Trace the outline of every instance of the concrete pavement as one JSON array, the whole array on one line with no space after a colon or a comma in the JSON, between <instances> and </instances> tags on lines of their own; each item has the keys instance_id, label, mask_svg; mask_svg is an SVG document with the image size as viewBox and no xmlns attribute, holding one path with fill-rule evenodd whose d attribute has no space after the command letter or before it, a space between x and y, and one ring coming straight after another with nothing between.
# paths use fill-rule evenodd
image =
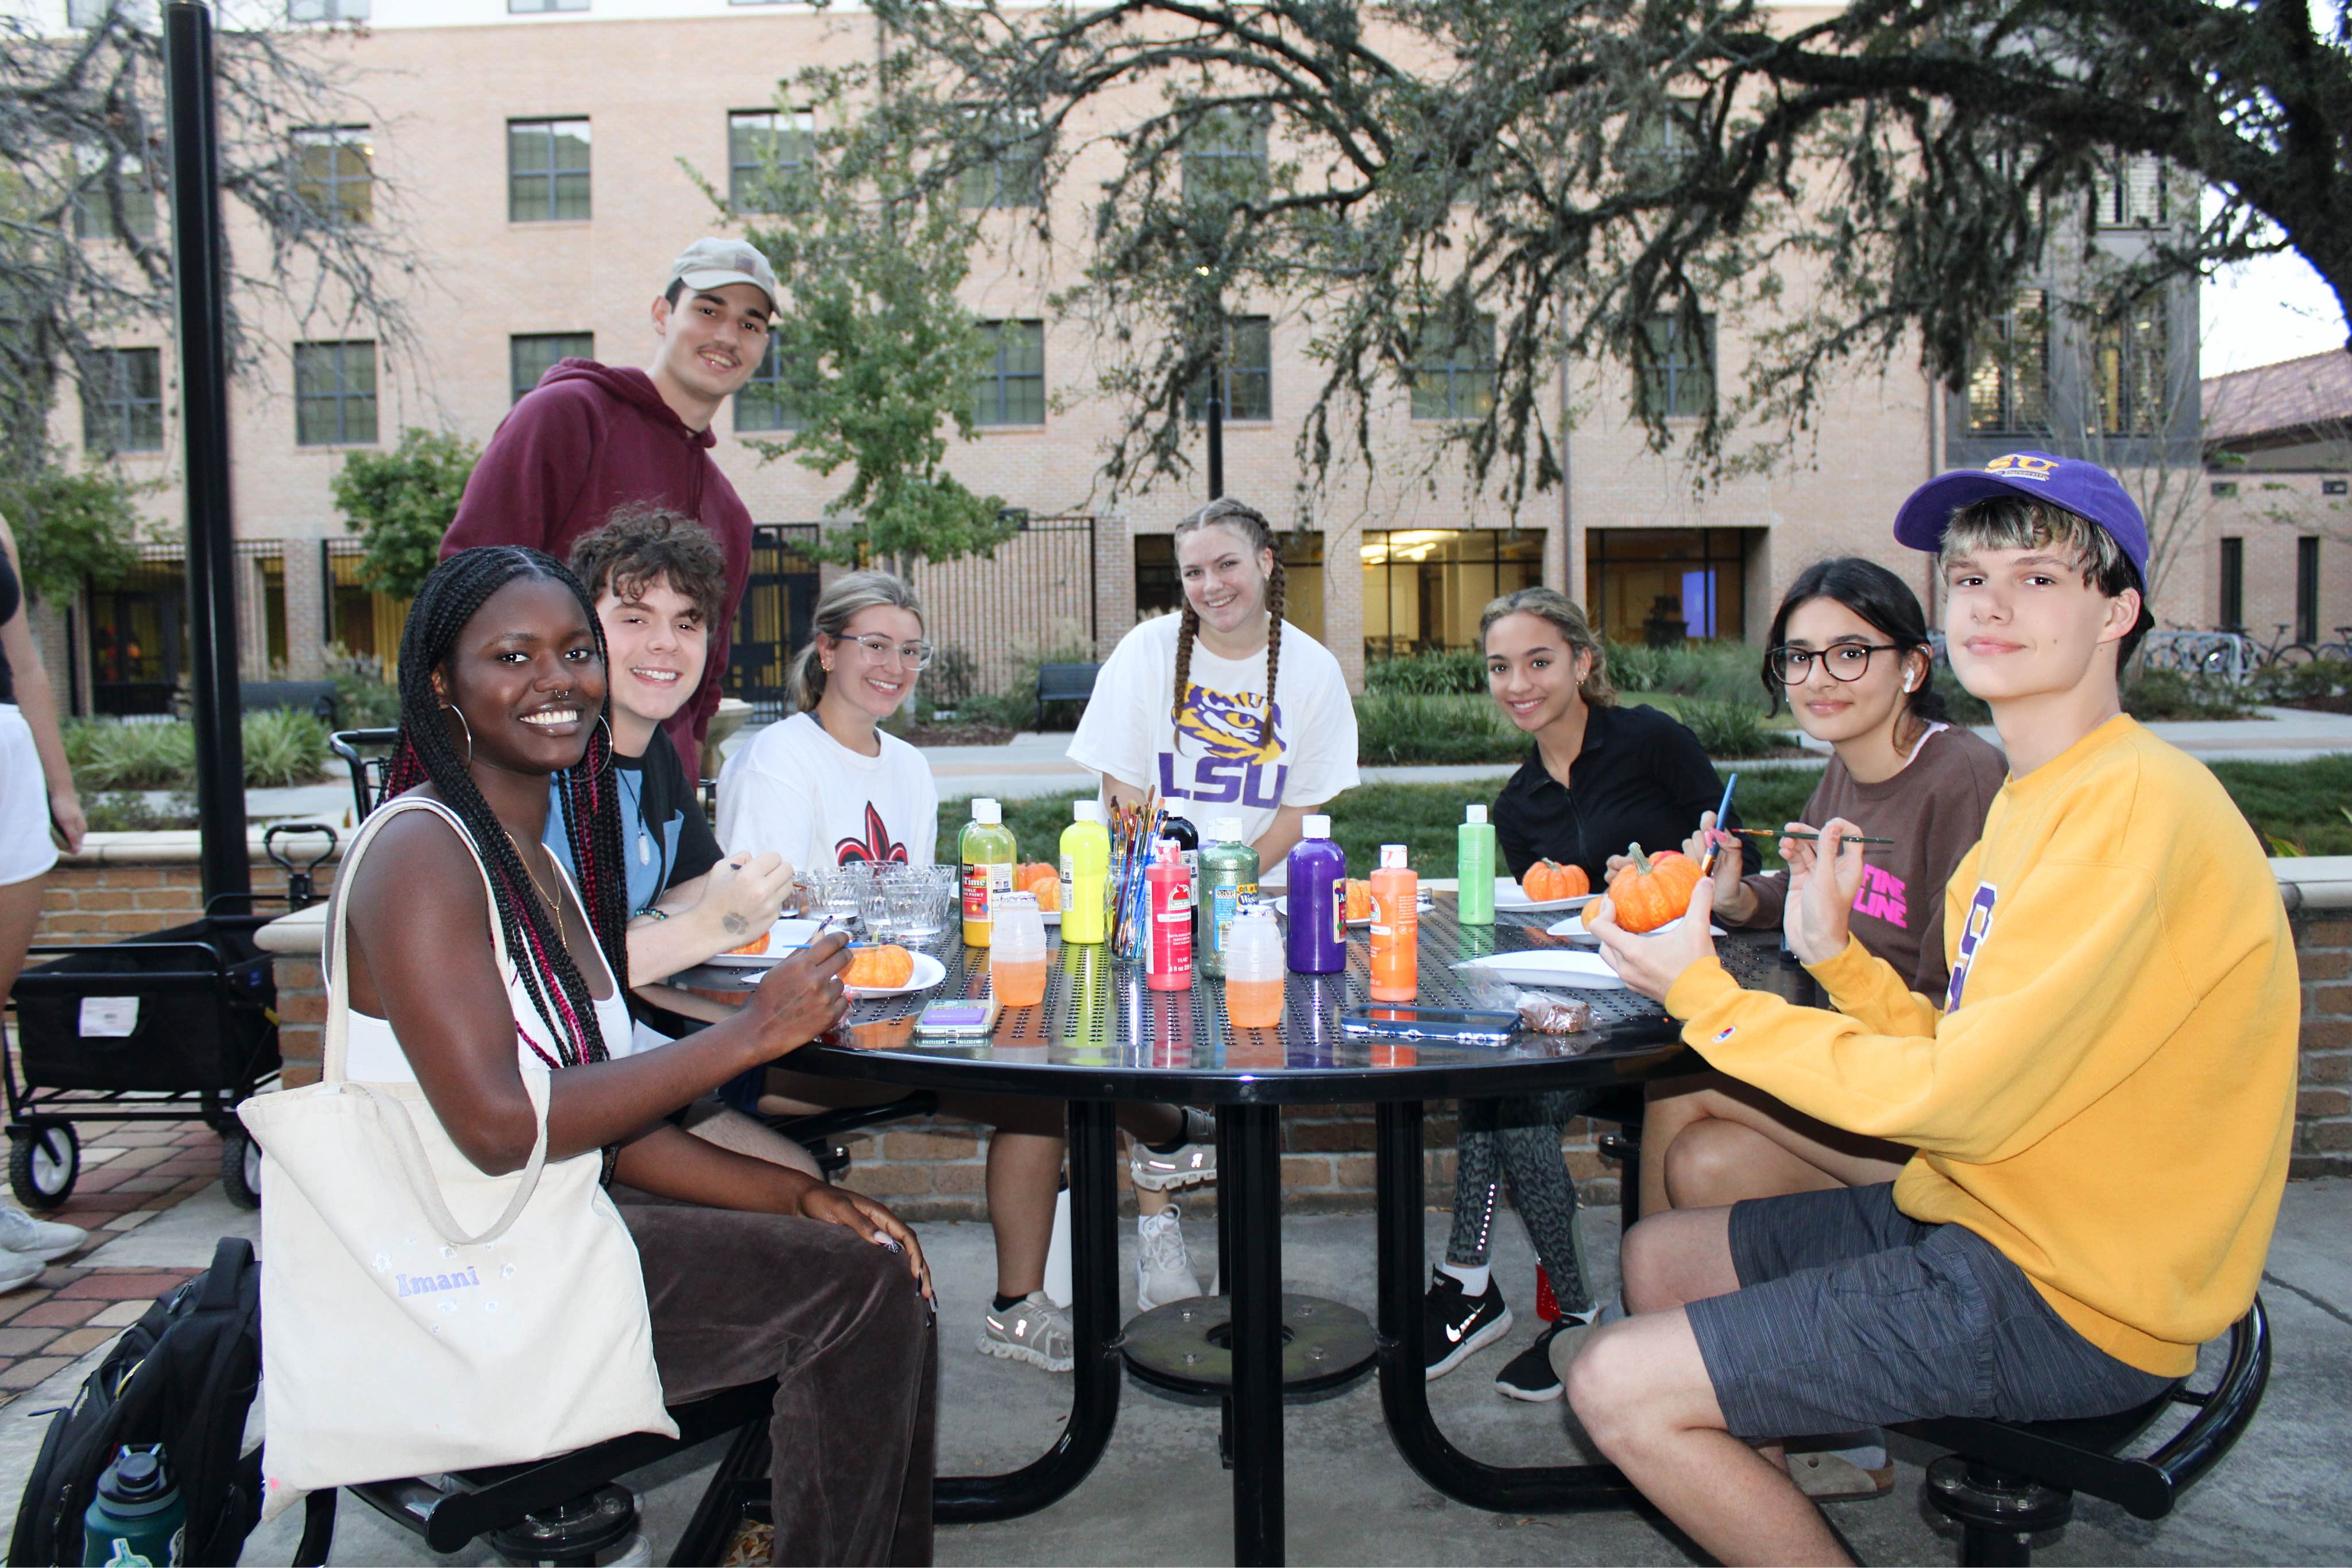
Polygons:
<instances>
[{"instance_id":1,"label":"concrete pavement","mask_svg":"<svg viewBox=\"0 0 2352 1568\"><path fill-rule=\"evenodd\" d=\"M2340 1482L2352 1428L2352 1180L2291 1184L2263 1286L2276 1336L2277 1364L2262 1413L2246 1437L2166 1521L2145 1523L2097 1500L2081 1500L2076 1522L2041 1555L2045 1563L2339 1563L2352 1557L2352 1496ZM1648 1519L1627 1511L1539 1517L1489 1514L1446 1501L1406 1469L1381 1427L1376 1385L1368 1380L1329 1398L1291 1407L1286 1418L1289 1542L1294 1563L1685 1563L1696 1560L1685 1543ZM942 1530L936 1545L941 1563L1230 1562L1230 1477L1216 1461L1216 1409L1178 1403L1129 1381L1113 1441L1096 1474L1061 1504L1024 1521ZM969 1473L1013 1469L1051 1446L1066 1408L1067 1381L974 1354L970 1343L992 1281L992 1240L983 1224L925 1225L941 1296L940 1469ZM1519 1226L1507 1220L1496 1236L1496 1279L1525 1315L1507 1343L1476 1355L1431 1390L1441 1426L1469 1454L1501 1464L1559 1462L1576 1445L1562 1406L1514 1404L1492 1394L1491 1376L1531 1338L1531 1258ZM1898 1484L1890 1497L1833 1505L1833 1519L1868 1562L1952 1562L1956 1545L1918 1502L1924 1451L1897 1445ZM1373 1241L1370 1215L1297 1216L1285 1223L1285 1277L1296 1287L1370 1308ZM253 1220L210 1193L113 1242L95 1260L150 1267L202 1266L223 1229L251 1231ZM46 1424L36 1414L63 1403L102 1353L96 1351L0 1412L0 1497L16 1497ZM636 1476L658 1559L683 1525L717 1452L707 1448ZM339 1563L425 1563L430 1553L362 1509L345 1508L332 1560ZM259 1564L290 1560L299 1511L257 1531L243 1560ZM1582 1216L1595 1272L1613 1289L1614 1215ZM1213 1225L1187 1222L1195 1261L1213 1257ZM1427 1217L1432 1256L1443 1243L1445 1215ZM1122 1223L1122 1254L1132 1260L1133 1225ZM446 1562L494 1563L478 1548Z\"/></svg>"}]
</instances>

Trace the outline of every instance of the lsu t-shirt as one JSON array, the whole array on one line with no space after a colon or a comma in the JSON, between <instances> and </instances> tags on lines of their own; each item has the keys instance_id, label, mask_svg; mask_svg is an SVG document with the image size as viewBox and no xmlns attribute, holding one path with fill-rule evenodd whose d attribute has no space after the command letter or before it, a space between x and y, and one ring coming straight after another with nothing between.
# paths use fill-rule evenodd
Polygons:
<instances>
[{"instance_id":1,"label":"lsu t-shirt","mask_svg":"<svg viewBox=\"0 0 2352 1568\"><path fill-rule=\"evenodd\" d=\"M810 714L800 713L765 727L727 761L719 778L719 838L729 852L776 851L797 870L837 867L858 860L923 866L934 864L939 800L935 779L920 752L901 739L879 731L880 755L867 757L837 743Z\"/></svg>"},{"instance_id":2,"label":"lsu t-shirt","mask_svg":"<svg viewBox=\"0 0 2352 1568\"><path fill-rule=\"evenodd\" d=\"M1336 657L1297 626L1284 625L1269 736L1260 740L1260 718L1267 710L1266 657L1263 651L1239 661L1219 657L1195 640L1181 703L1173 690L1180 615L1170 614L1140 623L1124 637L1103 668L1067 754L1073 761L1114 779L1156 789L1170 810L1186 815L1204 835L1217 818L1238 817L1250 841L1265 834L1281 806L1318 806L1359 783L1357 727L1351 700Z\"/></svg>"}]
</instances>

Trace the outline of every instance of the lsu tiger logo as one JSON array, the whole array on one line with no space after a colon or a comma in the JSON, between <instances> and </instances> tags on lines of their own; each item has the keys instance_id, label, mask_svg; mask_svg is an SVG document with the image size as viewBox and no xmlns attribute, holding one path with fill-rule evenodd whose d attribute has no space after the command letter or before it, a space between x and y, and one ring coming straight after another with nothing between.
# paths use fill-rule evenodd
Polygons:
<instances>
[{"instance_id":1,"label":"lsu tiger logo","mask_svg":"<svg viewBox=\"0 0 2352 1568\"><path fill-rule=\"evenodd\" d=\"M1998 895L1996 887L1989 883L1980 883L1970 904L1959 937L1952 963L1945 1006L1946 1012L1956 1010L1962 1001L1966 983L1973 962L1990 931Z\"/></svg>"},{"instance_id":2,"label":"lsu tiger logo","mask_svg":"<svg viewBox=\"0 0 2352 1568\"><path fill-rule=\"evenodd\" d=\"M2045 481L2049 479L2058 465L2055 459L2033 453L2016 453L1995 457L1986 465L1986 472L2004 474L2011 477Z\"/></svg>"},{"instance_id":3,"label":"lsu tiger logo","mask_svg":"<svg viewBox=\"0 0 2352 1568\"><path fill-rule=\"evenodd\" d=\"M1197 685L1192 684L1175 719L1176 748L1158 753L1159 790L1163 799L1233 804L1263 809L1279 806L1287 776L1280 705L1273 706L1265 740L1260 741L1261 717L1268 712L1265 695L1255 693L1229 695Z\"/></svg>"},{"instance_id":4,"label":"lsu tiger logo","mask_svg":"<svg viewBox=\"0 0 2352 1568\"><path fill-rule=\"evenodd\" d=\"M1284 748L1280 735L1282 714L1277 704L1264 743L1259 740L1266 698L1258 693L1228 695L1192 683L1175 721L1181 742L1185 737L1198 741L1208 755L1224 761L1271 763L1278 760Z\"/></svg>"}]
</instances>

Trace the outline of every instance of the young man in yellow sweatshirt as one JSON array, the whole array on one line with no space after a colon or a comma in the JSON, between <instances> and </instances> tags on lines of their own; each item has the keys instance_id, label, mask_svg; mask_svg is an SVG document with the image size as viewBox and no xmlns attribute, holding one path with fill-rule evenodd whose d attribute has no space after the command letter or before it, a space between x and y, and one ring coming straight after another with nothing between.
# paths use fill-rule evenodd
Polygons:
<instances>
[{"instance_id":1,"label":"young man in yellow sweatshirt","mask_svg":"<svg viewBox=\"0 0 2352 1568\"><path fill-rule=\"evenodd\" d=\"M2011 766L1979 842L1946 890L1951 977L1945 997L1919 997L1847 935L1863 860L1844 821L1824 824L1818 844L1789 840L1788 938L1838 1010L1806 1009L1739 987L1715 959L1706 882L1675 931L1642 937L1597 922L1609 958L1630 985L1663 1002L1707 1063L1835 1126L1919 1150L1893 1185L1818 1192L1644 1218L1624 1239L1625 1321L1593 1333L1565 1372L1569 1400L1590 1437L1668 1517L1721 1562L1848 1562L1835 1535L1776 1461L1778 1438L1941 1416L2035 1419L2099 1414L2140 1404L2193 1368L2198 1348L2249 1308L2283 1191L2294 1110L2300 994L2291 936L2263 851L2210 771L2121 714L2117 670L2147 631L2145 520L2113 476L2087 463L2024 452L1928 482L1901 509L1895 537L1939 555L1953 669L1991 708Z\"/></svg>"}]
</instances>

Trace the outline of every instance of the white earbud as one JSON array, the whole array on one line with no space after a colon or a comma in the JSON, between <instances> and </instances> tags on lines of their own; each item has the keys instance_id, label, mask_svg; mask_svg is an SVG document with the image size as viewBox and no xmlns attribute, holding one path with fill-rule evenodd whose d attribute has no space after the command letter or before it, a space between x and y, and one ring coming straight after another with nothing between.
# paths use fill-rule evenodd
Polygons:
<instances>
[{"instance_id":1,"label":"white earbud","mask_svg":"<svg viewBox=\"0 0 2352 1568\"><path fill-rule=\"evenodd\" d=\"M1916 689L1917 681L1916 675L1906 674L1903 685L1903 691L1907 694Z\"/></svg>"}]
</instances>

